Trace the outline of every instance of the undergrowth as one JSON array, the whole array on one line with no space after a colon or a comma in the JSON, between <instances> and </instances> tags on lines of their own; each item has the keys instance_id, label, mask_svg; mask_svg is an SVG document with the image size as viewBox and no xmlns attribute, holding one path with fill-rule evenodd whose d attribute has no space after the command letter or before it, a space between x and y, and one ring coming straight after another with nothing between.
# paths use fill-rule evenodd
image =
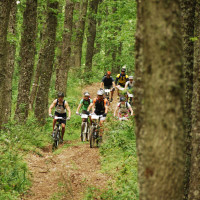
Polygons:
<instances>
[{"instance_id":1,"label":"undergrowth","mask_svg":"<svg viewBox=\"0 0 200 200\"><path fill-rule=\"evenodd\" d=\"M107 174L112 178L108 183L107 189L103 191L93 187L89 187L86 195L85 200L99 199L100 200L139 200L138 194L137 177L137 166L136 143L136 139L134 133L134 124L132 120L128 121L118 122L120 121L116 121L111 117L107 117L106 127L109 127L105 132L104 138L104 142L100 149L101 159L102 171Z\"/></svg>"}]
</instances>

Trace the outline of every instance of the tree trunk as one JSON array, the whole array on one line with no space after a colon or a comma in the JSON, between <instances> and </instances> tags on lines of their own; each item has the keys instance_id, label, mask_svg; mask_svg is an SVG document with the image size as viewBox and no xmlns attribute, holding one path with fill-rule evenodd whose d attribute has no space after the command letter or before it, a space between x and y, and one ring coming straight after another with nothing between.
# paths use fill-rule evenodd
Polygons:
<instances>
[{"instance_id":1,"label":"tree trunk","mask_svg":"<svg viewBox=\"0 0 200 200\"><path fill-rule=\"evenodd\" d=\"M4 123L7 123L11 115L12 101L12 83L14 68L15 61L16 43L14 39L12 39L16 37L16 12L17 10L16 3L14 0L11 5L10 17L9 20L8 31L10 35L9 41L7 45L8 55L7 59L6 74L6 89L5 87L6 94L4 98L4 102L7 102L6 111L6 115L4 121Z\"/></svg>"},{"instance_id":2,"label":"tree trunk","mask_svg":"<svg viewBox=\"0 0 200 200\"><path fill-rule=\"evenodd\" d=\"M196 1L195 22L195 30L194 34L197 38L197 39L194 43L194 83L193 91L192 112L192 150L191 165L190 178L190 182L188 200L199 200L200 198L200 155L200 104L200 78L199 80L200 74L200 0Z\"/></svg>"},{"instance_id":3,"label":"tree trunk","mask_svg":"<svg viewBox=\"0 0 200 200\"><path fill-rule=\"evenodd\" d=\"M74 3L70 0L66 0L65 13L65 19L63 37L63 43L62 50L61 61L59 69L57 69L56 86L56 90L58 91L62 91L65 95L66 93L67 83L67 79L68 71L70 66L71 60L70 62L71 50L71 39L72 35L73 17Z\"/></svg>"},{"instance_id":4,"label":"tree trunk","mask_svg":"<svg viewBox=\"0 0 200 200\"><path fill-rule=\"evenodd\" d=\"M191 106L192 102L193 84L193 70L194 48L194 44L192 40L190 39L194 37L194 26L195 8L196 0L183 0L181 4L182 10L183 25L182 29L183 33L183 39L184 61L184 65L185 87L185 112L184 110L185 115L186 143L186 152L185 181L184 185L185 199L187 200L188 198L188 193L190 176L191 154L191 135L192 121Z\"/></svg>"},{"instance_id":5,"label":"tree trunk","mask_svg":"<svg viewBox=\"0 0 200 200\"><path fill-rule=\"evenodd\" d=\"M21 56L20 67L20 75L18 87L17 107L16 108L15 115L15 119L23 122L27 119L28 115L29 105L29 101L30 89L33 71L34 67L35 53L36 49L35 48L36 33L37 28L36 24L37 14L37 0L27 0L26 2L26 6L23 17L23 30L21 43L20 58Z\"/></svg>"},{"instance_id":6,"label":"tree trunk","mask_svg":"<svg viewBox=\"0 0 200 200\"><path fill-rule=\"evenodd\" d=\"M12 0L5 0L0 2L0 92L0 129L2 128L2 124L6 121L6 112L7 114L6 108L5 101L4 99L6 95L6 81L7 83L6 76L7 58L7 34L8 28L9 16L11 8Z\"/></svg>"},{"instance_id":7,"label":"tree trunk","mask_svg":"<svg viewBox=\"0 0 200 200\"><path fill-rule=\"evenodd\" d=\"M43 59L41 65L41 72L40 83L38 89L36 100L35 109L35 115L38 120L42 123L44 123L47 116L48 108L48 95L49 91L52 72L53 68L55 52L56 36L57 21L57 17L58 1L57 0L51 1L53 0L48 0L47 5L48 12L47 23L45 34L43 37L45 42L44 47L44 52Z\"/></svg>"},{"instance_id":8,"label":"tree trunk","mask_svg":"<svg viewBox=\"0 0 200 200\"><path fill-rule=\"evenodd\" d=\"M89 7L88 25L88 31L87 42L86 59L86 64L85 62L86 67L86 71L88 74L88 78L89 77L89 73L87 72L91 72L92 70L92 61L94 53L94 45L96 34L96 16L98 8L99 0L90 0Z\"/></svg>"},{"instance_id":9,"label":"tree trunk","mask_svg":"<svg viewBox=\"0 0 200 200\"><path fill-rule=\"evenodd\" d=\"M143 101L138 104L142 106L142 111L136 114L137 122L136 134L137 136L137 145L139 161L139 178L140 200L182 200L183 196L184 164L184 143L183 98L184 86L183 88L182 47L181 22L181 11L179 2L175 1L151 1L145 0L140 2L140 8L142 20L139 24L142 36L145 40L141 44L142 54L137 51L137 56L139 55L142 62L139 66L143 65L142 72Z\"/></svg>"},{"instance_id":10,"label":"tree trunk","mask_svg":"<svg viewBox=\"0 0 200 200\"><path fill-rule=\"evenodd\" d=\"M81 0L80 9L80 15L76 31L77 29L76 36L75 45L74 58L75 62L74 66L78 68L81 66L82 51L83 39L85 27L85 23L87 11L88 0Z\"/></svg>"}]
</instances>

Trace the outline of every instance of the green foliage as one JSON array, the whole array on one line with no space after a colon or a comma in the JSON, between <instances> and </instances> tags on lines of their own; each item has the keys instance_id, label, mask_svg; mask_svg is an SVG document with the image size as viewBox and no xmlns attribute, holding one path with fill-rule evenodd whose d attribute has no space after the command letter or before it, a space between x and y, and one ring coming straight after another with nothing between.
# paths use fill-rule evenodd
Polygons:
<instances>
[{"instance_id":1,"label":"green foliage","mask_svg":"<svg viewBox=\"0 0 200 200\"><path fill-rule=\"evenodd\" d=\"M137 166L136 145L133 121L121 122L112 120L108 116L108 121L105 127L109 127L104 136L104 142L100 150L102 156L101 158L102 168L103 172L109 174L115 181L114 183L112 182L109 183L108 190L104 191L100 191L99 189L93 188L89 188L85 197L85 200L99 199L114 200L128 200L126 199L135 200L139 199L138 195L137 176Z\"/></svg>"},{"instance_id":2,"label":"green foliage","mask_svg":"<svg viewBox=\"0 0 200 200\"><path fill-rule=\"evenodd\" d=\"M126 64L129 71L132 71L134 68L134 39L136 19L136 3L130 0L122 1L118 1L109 0L105 1L99 5L99 11L97 17L98 24L97 28L96 45L96 49L98 52L94 57L94 65L99 67L103 66L104 70L111 70L118 66L122 66ZM98 46L101 48L98 50ZM114 59L114 53L116 57Z\"/></svg>"}]
</instances>

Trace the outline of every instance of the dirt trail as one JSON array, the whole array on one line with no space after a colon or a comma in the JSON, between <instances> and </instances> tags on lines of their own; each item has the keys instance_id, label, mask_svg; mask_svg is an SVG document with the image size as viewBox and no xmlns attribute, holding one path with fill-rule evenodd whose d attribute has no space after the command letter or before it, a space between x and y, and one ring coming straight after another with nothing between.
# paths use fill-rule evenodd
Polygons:
<instances>
[{"instance_id":1,"label":"dirt trail","mask_svg":"<svg viewBox=\"0 0 200 200\"><path fill-rule=\"evenodd\" d=\"M89 143L78 144L79 141L75 141L70 147L63 149L61 153L57 155L51 153L51 147L45 149L42 153L42 157L38 155L34 154L29 154L27 158L28 166L32 174L32 180L33 184L28 193L21 199L26 200L46 200L50 199L69 200L71 199L76 200L82 200L88 186L95 187L101 189L105 189L107 185L107 181L111 178L99 172L101 168L100 161L100 157L98 148L89 149ZM96 97L96 93L99 88L100 83L95 83L91 85L84 88L83 92L86 91L90 92L92 98ZM113 100L115 101L110 105L111 111L116 103L116 95Z\"/></svg>"}]
</instances>

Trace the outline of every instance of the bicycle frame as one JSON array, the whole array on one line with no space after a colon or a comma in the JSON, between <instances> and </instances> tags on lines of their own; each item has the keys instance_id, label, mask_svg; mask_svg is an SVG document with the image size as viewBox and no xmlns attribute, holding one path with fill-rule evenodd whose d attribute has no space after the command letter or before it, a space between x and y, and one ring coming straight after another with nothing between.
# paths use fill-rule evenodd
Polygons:
<instances>
[{"instance_id":1,"label":"bicycle frame","mask_svg":"<svg viewBox=\"0 0 200 200\"><path fill-rule=\"evenodd\" d=\"M54 132L53 139L54 141L53 146L53 150L57 148L60 142L61 134L61 120L66 120L62 117L60 117L54 116L53 118L57 120L54 128Z\"/></svg>"},{"instance_id":2,"label":"bicycle frame","mask_svg":"<svg viewBox=\"0 0 200 200\"><path fill-rule=\"evenodd\" d=\"M92 125L91 129L92 127L92 129L90 137L90 148L93 148L94 146L95 140L98 147L99 146L99 142L101 142L99 135L99 131L100 127L99 123L101 118L104 116L100 115L91 115L91 119L93 120Z\"/></svg>"},{"instance_id":3,"label":"bicycle frame","mask_svg":"<svg viewBox=\"0 0 200 200\"><path fill-rule=\"evenodd\" d=\"M109 100L111 90L109 89L104 89L105 95L105 97Z\"/></svg>"},{"instance_id":4,"label":"bicycle frame","mask_svg":"<svg viewBox=\"0 0 200 200\"><path fill-rule=\"evenodd\" d=\"M84 141L87 139L88 140L89 140L88 127L88 115L86 114L80 114L81 118L83 119L87 119L87 121L85 122L82 121L81 128L81 140ZM82 129L84 125L84 129L82 131Z\"/></svg>"}]
</instances>

